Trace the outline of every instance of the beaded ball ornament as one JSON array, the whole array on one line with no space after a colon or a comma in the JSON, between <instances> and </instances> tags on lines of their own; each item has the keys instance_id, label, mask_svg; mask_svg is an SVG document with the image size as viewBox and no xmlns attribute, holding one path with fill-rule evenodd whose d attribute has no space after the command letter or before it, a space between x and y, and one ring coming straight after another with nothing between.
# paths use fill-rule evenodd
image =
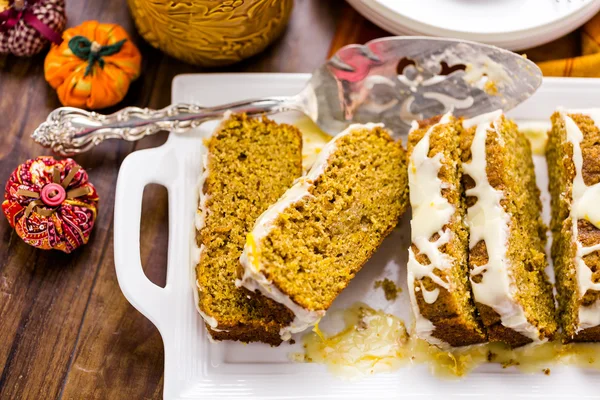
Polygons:
<instances>
[{"instance_id":1,"label":"beaded ball ornament","mask_svg":"<svg viewBox=\"0 0 600 400\"><path fill-rule=\"evenodd\" d=\"M17 56L32 56L40 52L51 42L59 45L62 41L61 34L66 24L65 5L64 0L0 0L0 54L13 54Z\"/></svg>"},{"instance_id":2,"label":"beaded ball ornament","mask_svg":"<svg viewBox=\"0 0 600 400\"><path fill-rule=\"evenodd\" d=\"M68 253L88 242L97 214L98 196L94 187L88 180L88 174L73 159L56 160L48 155L25 161L14 170L6 184L4 200L1 207L10 224L27 244L44 250L55 249Z\"/></svg>"}]
</instances>

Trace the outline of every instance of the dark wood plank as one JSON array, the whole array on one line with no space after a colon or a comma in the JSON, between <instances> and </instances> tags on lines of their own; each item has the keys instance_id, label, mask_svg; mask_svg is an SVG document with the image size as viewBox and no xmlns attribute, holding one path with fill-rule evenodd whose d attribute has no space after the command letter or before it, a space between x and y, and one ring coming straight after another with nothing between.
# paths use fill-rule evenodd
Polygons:
<instances>
[{"instance_id":1,"label":"dark wood plank","mask_svg":"<svg viewBox=\"0 0 600 400\"><path fill-rule=\"evenodd\" d=\"M119 289L113 264L113 214L114 190L119 167L125 156L134 150L158 146L166 140L167 133L142 139L139 143L107 142L87 154L76 158L88 171L101 196L98 220L90 244L70 255L36 250L24 244L14 233L4 218L0 216L0 399L158 398L162 397L163 345L156 328L126 301ZM283 36L261 54L235 65L209 72L310 72L341 46L351 43L362 43L388 34L362 17L343 1L297 0L289 26ZM0 115L3 119L0 134L0 179L3 183L15 167L26 159L48 153L29 139L29 135L59 103L55 94L43 79L43 54L30 59L0 56ZM171 80L179 73L204 72L201 68L185 64L164 55L147 44L136 34L124 0L73 0L66 3L70 27L90 19L122 24L131 34L144 56L142 77L134 83L122 104L108 111L127 105L162 107L170 103ZM159 187L149 187L145 192L142 220L142 260L146 274L156 283L164 285L168 219L166 190ZM533 60L557 58L553 44L527 51ZM575 33L562 40L571 44L559 47L574 52L560 56L572 56L579 53L579 34Z\"/></svg>"},{"instance_id":2,"label":"dark wood plank","mask_svg":"<svg viewBox=\"0 0 600 400\"><path fill-rule=\"evenodd\" d=\"M392 35L363 17L347 3L344 2L340 7L341 13L335 34L331 41L331 45L329 49L328 56L332 56L337 50L346 45L356 43L363 44L373 39Z\"/></svg>"},{"instance_id":3,"label":"dark wood plank","mask_svg":"<svg viewBox=\"0 0 600 400\"><path fill-rule=\"evenodd\" d=\"M89 244L71 255L36 250L24 244L13 232L4 218L0 222L0 234L2 238L0 272L0 398L57 398L63 387L74 356L84 318L88 311L92 288L98 277L105 278L101 273L113 270L112 247L112 219L115 183L119 166L123 159L135 146L128 143L108 142L89 153L76 158L87 170L101 197L98 219ZM7 118L0 140L0 175L4 181L18 164L27 158L49 153L31 141L28 136L50 111L60 105L55 95L43 78L43 54L32 59L3 58L0 62L0 110ZM120 23L130 32L134 32L130 18L121 0L99 2L89 1L69 2L68 15L71 27L89 18ZM134 35L145 57L144 67L145 73L133 87L123 104L147 105L158 74L158 64L152 61L162 59L162 55ZM119 349L117 358L133 359L132 348ZM122 296L115 281L110 283L111 297ZM159 144L166 139L164 135L149 139L145 145ZM151 377L159 386L161 367L155 366L159 378ZM127 332L127 336L145 342L144 338ZM182 70L189 73L191 67L185 66ZM105 358L105 354L95 354L99 358ZM142 318L141 324L150 324ZM80 394L71 398L82 398Z\"/></svg>"},{"instance_id":4,"label":"dark wood plank","mask_svg":"<svg viewBox=\"0 0 600 400\"><path fill-rule=\"evenodd\" d=\"M80 250L69 256L60 253L36 251L22 242L13 232L4 217L0 223L0 235L6 240L1 248L0 279L3 284L0 318L2 322L0 349L0 398L38 398L57 394L81 323L82 312L85 307L96 271L108 237L108 226L105 222L111 219L110 209L100 209L98 226L91 240L97 244ZM46 116L50 109L59 105L43 80L42 57L36 57L30 61L7 57L0 72L0 107L9 122L9 128L3 133L3 150L0 163L0 174L4 182L16 165L26 159L46 152L28 138L29 134ZM101 175L94 174L99 190L110 193L112 184Z\"/></svg>"},{"instance_id":5,"label":"dark wood plank","mask_svg":"<svg viewBox=\"0 0 600 400\"><path fill-rule=\"evenodd\" d=\"M346 4L338 1L306 0L296 0L288 27L282 36L261 54L237 64L221 69L221 71L232 72L310 72L321 65L326 59L340 14L340 4Z\"/></svg>"},{"instance_id":6,"label":"dark wood plank","mask_svg":"<svg viewBox=\"0 0 600 400\"><path fill-rule=\"evenodd\" d=\"M164 362L162 341L155 327L129 304L120 291L114 269L111 225L110 254L100 268L99 277L95 283L75 348L72 364L64 383L61 397L65 399L90 398L104 399L111 398L160 398L162 393L162 377ZM164 269L166 265L166 249L168 237L168 204L166 190L162 188L152 188L144 193L141 244L142 262L146 275L159 284L164 284ZM145 106L162 107L169 104L171 79L179 72L187 72L190 67L164 57L153 74L154 86ZM166 140L166 133L142 140L134 146L139 149L158 146Z\"/></svg>"},{"instance_id":7,"label":"dark wood plank","mask_svg":"<svg viewBox=\"0 0 600 400\"><path fill-rule=\"evenodd\" d=\"M129 305L119 290L114 270L112 246L112 219L115 183L119 165L131 150L158 146L166 140L166 134L160 134L135 144L107 142L85 155L76 158L88 171L101 196L100 213L92 239L87 246L70 256L34 250L20 242L5 221L0 222L0 235L7 245L0 248L0 256L4 256L0 269L0 322L0 398L160 398L162 394L163 351L161 338L153 325ZM0 173L4 178L25 158L47 153L26 137L52 109L59 106L54 93L43 80L43 55L31 60L19 60L10 57L0 60L0 111L11 115L6 136L0 135ZM314 0L297 0L290 24L284 35L263 53L234 66L210 71L287 72L309 72L325 61L337 18L337 3ZM201 68L184 64L153 49L134 34L134 39L144 54L144 74L133 86L122 105L162 107L170 103L171 80L179 73L202 72ZM142 258L146 274L159 283L164 280L168 221L166 192L159 188L149 188L144 199L142 238ZM68 2L69 26L76 25L87 18L120 23L132 34L134 29L122 0Z\"/></svg>"}]
</instances>

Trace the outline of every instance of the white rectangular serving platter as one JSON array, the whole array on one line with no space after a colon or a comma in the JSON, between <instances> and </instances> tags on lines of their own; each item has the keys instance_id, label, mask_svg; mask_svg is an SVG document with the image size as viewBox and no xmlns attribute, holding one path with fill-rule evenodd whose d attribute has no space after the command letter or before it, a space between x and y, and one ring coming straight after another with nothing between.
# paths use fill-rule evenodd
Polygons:
<instances>
[{"instance_id":1,"label":"white rectangular serving platter","mask_svg":"<svg viewBox=\"0 0 600 400\"><path fill-rule=\"evenodd\" d=\"M167 142L159 148L138 151L125 158L119 174L115 204L115 265L121 289L130 303L156 325L163 339L165 352L164 399L330 399L447 398L470 397L474 398L537 397L547 399L576 397L580 398L597 397L600 372L566 366L552 366L552 375L525 374L513 369L503 369L497 365L484 365L458 381L433 377L425 365L402 368L391 373L376 374L357 381L347 381L331 375L323 365L291 362L288 357L289 352L302 351L298 335L296 345L283 344L276 349L263 344L244 344L232 342L210 343L201 318L195 308L191 273L193 266L191 255L194 241L193 223L197 204L197 182L201 169L202 139L212 133L217 123L212 121L189 133L171 133ZM343 309L358 301L401 317L409 327L411 323L404 275L410 238L409 215L405 215L400 225L384 242L382 246L335 302L330 310ZM255 97L292 95L300 91L309 78L309 74L195 74L177 76L173 82L172 103L193 103L209 106ZM139 250L141 203L144 186L150 183L165 185L169 194L169 233L167 283L163 289L147 279L142 269ZM547 121L556 107L579 108L600 107L600 79L546 78L534 96L508 114L518 121ZM395 302L386 302L382 289L373 290L374 282L385 277L403 284L404 291ZM536 169L547 218L548 210L547 178L544 158L536 156ZM294 122L298 114L275 115L277 121ZM324 321L325 328L336 321Z\"/></svg>"}]
</instances>

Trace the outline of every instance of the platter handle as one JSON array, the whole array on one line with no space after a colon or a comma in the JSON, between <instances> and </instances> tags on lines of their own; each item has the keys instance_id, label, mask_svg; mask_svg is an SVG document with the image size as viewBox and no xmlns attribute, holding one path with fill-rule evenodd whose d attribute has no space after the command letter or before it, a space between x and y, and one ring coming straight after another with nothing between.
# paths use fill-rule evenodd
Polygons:
<instances>
[{"instance_id":1,"label":"platter handle","mask_svg":"<svg viewBox=\"0 0 600 400\"><path fill-rule=\"evenodd\" d=\"M164 314L169 312L169 296L171 289L168 278L164 289L150 281L143 271L140 252L140 230L142 207L142 199L145 186L152 183L163 185L170 191L173 183L171 171L173 163L169 154L156 148L133 152L125 158L120 169L116 188L114 218L114 259L118 282L125 296L132 305L145 316L162 332L162 322L168 321Z\"/></svg>"}]
</instances>

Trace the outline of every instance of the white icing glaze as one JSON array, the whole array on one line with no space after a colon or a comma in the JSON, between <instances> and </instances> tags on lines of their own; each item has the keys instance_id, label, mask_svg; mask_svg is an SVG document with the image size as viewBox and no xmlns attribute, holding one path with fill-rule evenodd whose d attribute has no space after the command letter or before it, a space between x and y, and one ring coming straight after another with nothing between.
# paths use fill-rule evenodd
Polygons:
<instances>
[{"instance_id":1,"label":"white icing glaze","mask_svg":"<svg viewBox=\"0 0 600 400\"><path fill-rule=\"evenodd\" d=\"M309 327L317 323L325 314L325 310L319 310L315 311L306 309L296 303L286 294L280 290L269 280L261 272L257 271L252 266L248 268L244 268L244 273L241 280L235 280L238 287L243 285L247 289L252 291L259 290L261 294L287 307L294 315L294 319L289 326L281 328L280 333L281 339L285 341L289 340L292 334L303 331ZM243 254L240 263L245 267L250 262L254 255Z\"/></svg>"},{"instance_id":2,"label":"white icing glaze","mask_svg":"<svg viewBox=\"0 0 600 400\"><path fill-rule=\"evenodd\" d=\"M255 255L251 246L247 244L244 249L240 258L240 263L244 269L242 278L236 280L236 286L243 286L249 290L254 291L258 289L265 296L287 307L294 315L294 319L290 325L281 329L280 334L283 341L291 339L291 334L302 331L318 322L325 313L325 310L310 311L295 303L291 298L276 287L260 270L260 251L257 247ZM257 220L251 234L253 239L257 246L269 233L277 218L286 208L311 195L308 190L311 184L305 176L298 179L292 187L275 203L268 208Z\"/></svg>"},{"instance_id":3,"label":"white icing glaze","mask_svg":"<svg viewBox=\"0 0 600 400\"><path fill-rule=\"evenodd\" d=\"M197 279L196 272L196 267L200 260L205 249L204 245L198 246L193 234L192 257L191 280L194 284L192 289L195 305L198 312L206 323L210 326L212 330L221 332L226 330L217 329L218 321L213 317L208 315L199 308L199 292L204 290ZM209 174L209 170L208 149L204 145L202 157L202 172L199 176L197 184L198 202L198 209L195 215L195 227L196 231L200 231L205 226L205 222L208 212L206 205L209 196L203 193L204 184ZM220 130L226 120L230 118L232 112L228 110L224 114L223 119L219 125L214 131L215 133ZM208 338L213 342L211 335L209 333Z\"/></svg>"},{"instance_id":4,"label":"white icing glaze","mask_svg":"<svg viewBox=\"0 0 600 400\"><path fill-rule=\"evenodd\" d=\"M204 226L207 213L206 204L208 200L209 196L203 193L203 189L204 183L207 178L209 173L208 162L208 154L204 154L202 157L202 165L203 171L200 175L198 183L199 203L198 209L196 213L195 224L196 230L201 230Z\"/></svg>"},{"instance_id":5,"label":"white icing glaze","mask_svg":"<svg viewBox=\"0 0 600 400\"><path fill-rule=\"evenodd\" d=\"M487 164L486 155L486 140L489 130L497 130L503 113L499 110L494 112L485 114L463 122L464 128L477 127L471 147L472 159L469 163L463 163L464 173L470 176L475 182L475 187L467 190L465 195L477 197L477 202L467 210L467 216L466 220L470 230L469 246L471 250L479 241L485 241L488 255L488 263L474 268L470 271L472 288L475 301L488 306L498 313L504 326L512 329L531 339L535 342L541 342L538 329L528 322L524 310L514 298L517 288L511 273L510 262L507 257L507 245L510 229L511 217L500 204L504 193L493 188L488 179L486 169ZM479 274L483 275L481 281L477 283L473 278Z\"/></svg>"},{"instance_id":6,"label":"white icing glaze","mask_svg":"<svg viewBox=\"0 0 600 400\"><path fill-rule=\"evenodd\" d=\"M277 202L268 207L268 209L261 214L255 222L254 226L251 233L256 243L260 242L272 229L277 218L285 209L306 197L312 197L309 190L313 183L306 177L300 177L294 182L293 186L289 188ZM256 272L260 272L254 269L254 266L251 262L249 253L251 252L250 246L246 245L240 258L242 265L248 264L250 269Z\"/></svg>"},{"instance_id":7,"label":"white icing glaze","mask_svg":"<svg viewBox=\"0 0 600 400\"><path fill-rule=\"evenodd\" d=\"M218 323L214 317L208 315L201 310L199 306L199 292L203 290L196 276L196 266L199 262L205 248L204 244L198 247L194 234L192 241L193 242L192 251L192 277L191 282L194 282L193 291L195 305L198 312L207 324L215 331L221 331L217 329ZM199 196L199 207L196 213L195 224L195 229L198 231L204 227L207 212L206 207L207 196L203 194L203 186L208 174L208 157L206 153L202 157L202 164L203 172L200 174L197 185L197 192Z\"/></svg>"},{"instance_id":8,"label":"white icing glaze","mask_svg":"<svg viewBox=\"0 0 600 400\"><path fill-rule=\"evenodd\" d=\"M421 284L423 283L419 283L422 294L424 301L428 304L434 304L438 297L440 292L439 288L436 288L431 291L426 290L426 288Z\"/></svg>"},{"instance_id":9,"label":"white icing glaze","mask_svg":"<svg viewBox=\"0 0 600 400\"><path fill-rule=\"evenodd\" d=\"M268 208L255 222L251 235L255 248L247 242L239 261L244 271L241 279L235 280L238 287L243 286L251 291L258 290L267 297L286 306L294 315L294 320L290 325L281 329L280 334L282 340L289 340L293 333L300 332L317 323L325 314L326 310L308 310L294 302L292 298L275 286L262 272L260 256L262 241L268 235L279 215L289 207L305 198L312 196L309 191L315 181L327 168L329 158L337 148L337 141L357 129L371 129L384 126L381 124L368 123L363 125L359 124L350 125L347 129L337 135L325 146L316 159L311 169L305 177L298 178L290 189L275 203Z\"/></svg>"},{"instance_id":10,"label":"white icing glaze","mask_svg":"<svg viewBox=\"0 0 600 400\"><path fill-rule=\"evenodd\" d=\"M579 298L583 297L588 290L600 290L600 283L593 282L591 269L585 264L583 257L596 251L600 250L600 244L586 247L578 240L578 220L587 220L595 226L600 229L600 208L598 204L600 200L600 183L589 186L585 184L582 173L583 163L582 150L580 144L583 140L583 134L573 119L569 116L565 110L559 110L565 123L566 133L566 138L573 146L573 161L575 168L575 175L572 187L572 198L570 214L572 221L572 232L576 245L575 265L579 292ZM600 300L589 306L580 306L579 311L579 323L577 327L577 332L582 330L600 325ZM588 110L568 110L569 114L583 114L592 118L596 126L600 128L600 110L592 109Z\"/></svg>"},{"instance_id":11,"label":"white icing glaze","mask_svg":"<svg viewBox=\"0 0 600 400\"><path fill-rule=\"evenodd\" d=\"M313 181L317 179L324 171L328 164L328 158L337 150L337 142L355 130L360 129L364 129L371 130L377 127L383 127L383 123L367 123L365 124L353 124L337 135L329 142L325 146L319 154L310 170L306 176L307 179Z\"/></svg>"},{"instance_id":12,"label":"white icing glaze","mask_svg":"<svg viewBox=\"0 0 600 400\"><path fill-rule=\"evenodd\" d=\"M440 246L450 241L452 233L449 229L443 229L449 222L456 209L442 195L442 190L446 185L438 176L442 163L442 154L438 153L433 157L428 156L430 148L430 137L434 129L441 124L449 123L452 117L449 112L436 124L430 127L423 137L415 146L410 156L408 170L410 201L412 209L411 230L412 243L418 248L420 253L425 255L430 259L430 264L425 265L418 262L412 248L409 248L409 258L407 266L407 281L412 309L415 319L415 332L417 336L426 340L430 343L444 347L448 347L446 343L432 336L435 328L432 322L422 316L416 298L415 291L421 291L424 299L428 304L435 303L440 292L437 288L432 291L425 291L421 283L417 287L414 283L428 277L443 288L450 289L449 284L434 273L435 269L443 270L452 267L452 258L439 250ZM429 240L436 232L440 236L434 243ZM413 121L412 130L418 128L418 124Z\"/></svg>"},{"instance_id":13,"label":"white icing glaze","mask_svg":"<svg viewBox=\"0 0 600 400\"><path fill-rule=\"evenodd\" d=\"M508 85L512 83L512 79L506 71L506 67L485 55L478 55L467 64L463 80L470 85L474 85L482 89L483 89L488 81L500 86Z\"/></svg>"}]
</instances>

